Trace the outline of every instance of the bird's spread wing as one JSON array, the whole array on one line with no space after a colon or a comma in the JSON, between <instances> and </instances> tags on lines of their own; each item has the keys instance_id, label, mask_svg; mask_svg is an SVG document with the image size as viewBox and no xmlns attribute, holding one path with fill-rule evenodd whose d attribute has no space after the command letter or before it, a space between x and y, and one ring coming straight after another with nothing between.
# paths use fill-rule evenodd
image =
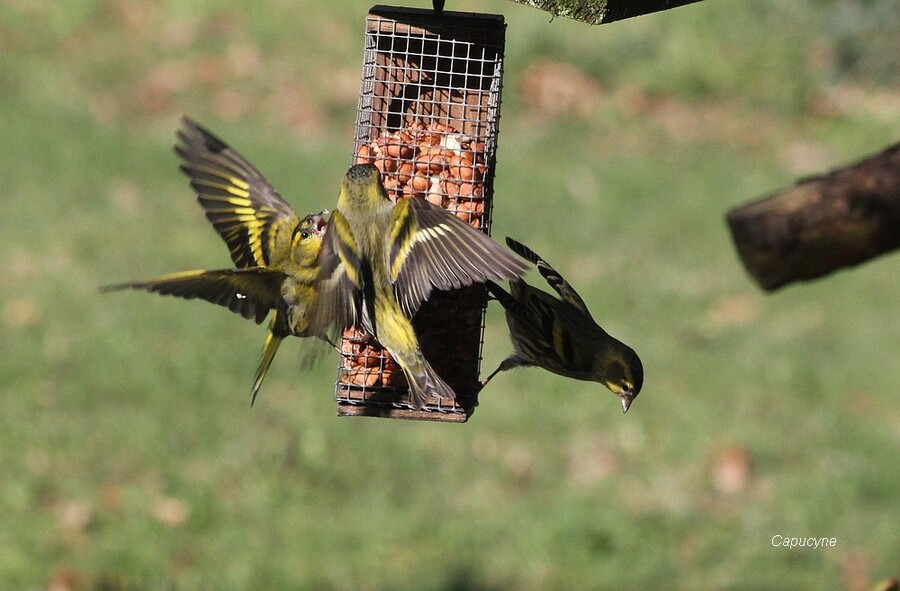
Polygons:
<instances>
[{"instance_id":1,"label":"bird's spread wing","mask_svg":"<svg viewBox=\"0 0 900 591\"><path fill-rule=\"evenodd\" d=\"M554 326L557 320L556 309L560 303L553 296L533 287L523 280L520 280L511 284L512 293L509 299L519 305L515 307L509 307L501 302L506 308L516 314L520 320L526 322L535 332L539 333L549 341L554 330Z\"/></svg>"},{"instance_id":2,"label":"bird's spread wing","mask_svg":"<svg viewBox=\"0 0 900 591\"><path fill-rule=\"evenodd\" d=\"M494 297L508 312L518 318L531 322L537 319L532 317L532 313L525 304L517 299L497 284L492 281L486 281L485 286L490 295ZM520 280L523 285L525 280Z\"/></svg>"},{"instance_id":3,"label":"bird's spread wing","mask_svg":"<svg viewBox=\"0 0 900 591\"><path fill-rule=\"evenodd\" d=\"M357 323L363 294L364 282L361 258L355 247L356 242L353 238L349 225L340 211L335 211L330 218L323 240L322 247L318 260L319 272L316 285L317 295L316 307L310 321L310 334L333 334Z\"/></svg>"},{"instance_id":4,"label":"bird's spread wing","mask_svg":"<svg viewBox=\"0 0 900 591\"><path fill-rule=\"evenodd\" d=\"M561 359L570 359L573 353L573 345L571 335L566 332L557 312L559 302L556 298L529 285L522 279L510 283L512 293L508 293L497 285L491 282L486 283L488 291L506 309L508 322L516 349L522 353L526 359L538 364L552 363L551 354Z\"/></svg>"},{"instance_id":5,"label":"bird's spread wing","mask_svg":"<svg viewBox=\"0 0 900 591\"><path fill-rule=\"evenodd\" d=\"M262 268L230 269L210 271L188 271L161 276L153 279L112 285L101 288L103 292L127 289L136 289L189 299L200 299L223 306L245 318L252 319L257 323L261 323L272 309L276 306L281 284L286 276L282 273Z\"/></svg>"},{"instance_id":6,"label":"bird's spread wing","mask_svg":"<svg viewBox=\"0 0 900 591\"><path fill-rule=\"evenodd\" d=\"M284 221L292 229L299 221L298 216L256 168L224 142L186 116L177 136L182 143L174 148L183 161L181 168L191 179L190 183L209 220L229 247L232 259L238 268L270 266L270 232L277 222Z\"/></svg>"},{"instance_id":7,"label":"bird's spread wing","mask_svg":"<svg viewBox=\"0 0 900 591\"><path fill-rule=\"evenodd\" d=\"M408 317L412 317L434 288L449 290L489 280L517 279L527 270L527 266L483 233L467 225L452 214L422 199L411 198L399 201L392 211L391 227L387 237L388 245L390 278L403 311Z\"/></svg>"},{"instance_id":8,"label":"bird's spread wing","mask_svg":"<svg viewBox=\"0 0 900 591\"><path fill-rule=\"evenodd\" d=\"M515 252L527 260L535 264L540 273L551 287L558 293L563 300L591 318L591 314L583 300L570 284L551 266L536 253L528 247L521 243L511 238L507 237L506 241L508 246Z\"/></svg>"},{"instance_id":9,"label":"bird's spread wing","mask_svg":"<svg viewBox=\"0 0 900 591\"><path fill-rule=\"evenodd\" d=\"M561 316L564 312L560 307L561 302L553 296L528 284L522 280L511 283L512 293L506 302L501 299L501 303L515 318L515 331L520 347L535 359L543 359L544 365L557 365L557 360L565 367L570 366L578 353L571 330L567 330L567 324Z\"/></svg>"}]
</instances>

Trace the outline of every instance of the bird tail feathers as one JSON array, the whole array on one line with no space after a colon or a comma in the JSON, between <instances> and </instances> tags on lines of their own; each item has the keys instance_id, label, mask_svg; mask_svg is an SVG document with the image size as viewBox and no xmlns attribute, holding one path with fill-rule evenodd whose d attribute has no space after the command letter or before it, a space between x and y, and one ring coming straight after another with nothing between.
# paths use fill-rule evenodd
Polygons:
<instances>
[{"instance_id":1,"label":"bird tail feathers","mask_svg":"<svg viewBox=\"0 0 900 591\"><path fill-rule=\"evenodd\" d=\"M263 346L262 354L251 391L251 406L253 405L258 394L259 389L266 375L283 337L278 336L272 331L271 326Z\"/></svg>"},{"instance_id":2,"label":"bird tail feathers","mask_svg":"<svg viewBox=\"0 0 900 591\"><path fill-rule=\"evenodd\" d=\"M456 397L454 390L442 379L428 362L423 358L418 371L414 371L410 368L404 368L409 387L410 397L415 408L420 410L424 408L429 397L435 397L442 401L453 401Z\"/></svg>"}]
</instances>

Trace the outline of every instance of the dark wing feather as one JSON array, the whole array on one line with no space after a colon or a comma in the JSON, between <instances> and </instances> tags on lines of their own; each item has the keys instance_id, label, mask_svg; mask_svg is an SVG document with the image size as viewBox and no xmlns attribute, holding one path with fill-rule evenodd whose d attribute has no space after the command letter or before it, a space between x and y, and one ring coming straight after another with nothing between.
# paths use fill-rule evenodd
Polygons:
<instances>
[{"instance_id":1,"label":"dark wing feather","mask_svg":"<svg viewBox=\"0 0 900 591\"><path fill-rule=\"evenodd\" d=\"M450 290L489 280L515 279L522 276L528 267L484 233L467 225L451 213L422 199L412 198L402 200L392 209L391 229L386 238L389 242L389 261L390 277L397 297L405 314L411 318L424 301L428 299L433 289Z\"/></svg>"},{"instance_id":2,"label":"dark wing feather","mask_svg":"<svg viewBox=\"0 0 900 591\"><path fill-rule=\"evenodd\" d=\"M555 344L560 333L554 307L561 303L556 298L532 287L523 280L511 281L511 294L491 282L486 283L487 290L505 309L511 338L519 358L531 364L546 367L557 364L552 357L557 354Z\"/></svg>"},{"instance_id":3,"label":"dark wing feather","mask_svg":"<svg viewBox=\"0 0 900 591\"><path fill-rule=\"evenodd\" d=\"M519 280L511 283L511 294L509 298L515 305L503 304L506 309L516 315L519 321L525 323L535 334L540 335L542 342L547 343L551 342L557 315L556 311L561 303L555 297L532 286L523 280Z\"/></svg>"},{"instance_id":4,"label":"dark wing feather","mask_svg":"<svg viewBox=\"0 0 900 591\"><path fill-rule=\"evenodd\" d=\"M228 246L235 265L240 268L270 265L269 232L278 221L288 220L292 229L299 221L298 216L256 168L223 141L186 116L177 135L181 143L174 148L183 161L181 168L191 179L191 184L207 217Z\"/></svg>"},{"instance_id":5,"label":"dark wing feather","mask_svg":"<svg viewBox=\"0 0 900 591\"><path fill-rule=\"evenodd\" d=\"M560 296L564 301L576 308L590 318L592 318L590 312L582 299L570 284L551 266L536 253L528 247L521 243L511 238L507 237L506 241L508 246L515 252L527 260L535 264L540 273L548 283Z\"/></svg>"},{"instance_id":6,"label":"dark wing feather","mask_svg":"<svg viewBox=\"0 0 900 591\"><path fill-rule=\"evenodd\" d=\"M576 363L579 352L573 335L561 315L572 309L555 297L522 281L512 282L512 294L509 298L517 303L517 307L507 306L507 320L517 353L534 364L553 371L564 373Z\"/></svg>"},{"instance_id":7,"label":"dark wing feather","mask_svg":"<svg viewBox=\"0 0 900 591\"><path fill-rule=\"evenodd\" d=\"M102 287L100 292L105 292L126 289L136 289L189 299L201 299L224 307L258 323L262 322L277 303L281 285L285 277L283 273L261 268L232 269L209 271L187 271L163 276L148 280L131 282Z\"/></svg>"},{"instance_id":8,"label":"dark wing feather","mask_svg":"<svg viewBox=\"0 0 900 591\"><path fill-rule=\"evenodd\" d=\"M363 275L359 253L354 249L355 241L345 217L339 211L335 211L330 218L323 240L318 260L319 270L316 287L317 295L316 307L311 315L310 324L310 333L318 335L335 335L347 327L356 325L359 317L363 292Z\"/></svg>"},{"instance_id":9,"label":"dark wing feather","mask_svg":"<svg viewBox=\"0 0 900 591\"><path fill-rule=\"evenodd\" d=\"M489 280L485 282L485 287L489 294L501 304L505 310L517 316L523 317L527 317L529 314L528 310L524 303L520 302L500 286L492 281Z\"/></svg>"}]
</instances>

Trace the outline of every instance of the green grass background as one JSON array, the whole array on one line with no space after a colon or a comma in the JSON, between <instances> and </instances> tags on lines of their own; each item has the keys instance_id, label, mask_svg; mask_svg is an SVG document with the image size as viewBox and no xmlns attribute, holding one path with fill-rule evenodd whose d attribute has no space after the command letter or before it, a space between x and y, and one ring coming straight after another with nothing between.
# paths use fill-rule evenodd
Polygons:
<instances>
[{"instance_id":1,"label":"green grass background","mask_svg":"<svg viewBox=\"0 0 900 591\"><path fill-rule=\"evenodd\" d=\"M229 263L224 247L201 215L171 150L180 115L190 113L255 162L301 213L330 206L349 158L367 4L355 1L238 3L11 0L0 11L0 176L5 193L0 202L0 588L29 590L360 589L864 589L900 572L900 403L900 258L894 254L818 281L763 295L741 269L723 220L728 208L880 150L900 137L900 16L892 0L708 1L595 29L504 1L451 0L449 8L503 13L509 25L495 204L494 236L512 235L532 246L571 279L604 327L640 352L646 371L644 390L626 417L602 386L568 380L537 370L521 370L496 377L470 422L463 426L334 417L335 359L302 373L300 341L286 341L253 410L247 394L265 330L214 306L140 294L98 295L101 284ZM501 313L489 311L483 370L492 369L510 350ZM836 537L834 548L811 550L772 547L773 535ZM548 81L575 90L566 100L541 101L533 90ZM716 483L732 467L742 477L732 489Z\"/></svg>"}]
</instances>

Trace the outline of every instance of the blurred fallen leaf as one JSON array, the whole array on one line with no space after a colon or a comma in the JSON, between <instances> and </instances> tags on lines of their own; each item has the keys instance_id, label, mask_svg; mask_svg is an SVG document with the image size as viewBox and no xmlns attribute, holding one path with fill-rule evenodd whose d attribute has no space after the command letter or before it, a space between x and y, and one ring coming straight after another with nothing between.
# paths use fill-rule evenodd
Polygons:
<instances>
[{"instance_id":1,"label":"blurred fallen leaf","mask_svg":"<svg viewBox=\"0 0 900 591\"><path fill-rule=\"evenodd\" d=\"M604 438L599 436L595 436L588 438L582 438L572 443L568 450L568 467L569 477L576 483L580 485L591 485L601 482L619 470L621 464L612 449L612 445Z\"/></svg>"},{"instance_id":2,"label":"blurred fallen leaf","mask_svg":"<svg viewBox=\"0 0 900 591\"><path fill-rule=\"evenodd\" d=\"M252 101L246 93L242 93L230 88L226 88L216 93L212 98L212 109L216 116L224 120L234 121L238 119L249 111L252 107Z\"/></svg>"},{"instance_id":3,"label":"blurred fallen leaf","mask_svg":"<svg viewBox=\"0 0 900 591\"><path fill-rule=\"evenodd\" d=\"M822 143L803 141L798 141L790 144L780 151L780 159L784 168L794 176L800 176L814 174L834 166L836 158L832 150Z\"/></svg>"},{"instance_id":4,"label":"blurred fallen leaf","mask_svg":"<svg viewBox=\"0 0 900 591\"><path fill-rule=\"evenodd\" d=\"M151 113L160 113L167 110L173 103L175 95L180 91L193 82L193 67L186 60L169 60L151 68L139 85L138 91L140 104L142 108Z\"/></svg>"},{"instance_id":5,"label":"blurred fallen leaf","mask_svg":"<svg viewBox=\"0 0 900 591\"><path fill-rule=\"evenodd\" d=\"M741 447L731 447L720 450L713 459L711 476L714 488L722 494L734 494L744 491L749 484L751 475L751 461L748 451Z\"/></svg>"},{"instance_id":6,"label":"blurred fallen leaf","mask_svg":"<svg viewBox=\"0 0 900 591\"><path fill-rule=\"evenodd\" d=\"M116 0L107 4L107 11L111 14L118 25L130 33L141 32L145 32L156 17L157 7L154 3L142 2L131 0Z\"/></svg>"},{"instance_id":7,"label":"blurred fallen leaf","mask_svg":"<svg viewBox=\"0 0 900 591\"><path fill-rule=\"evenodd\" d=\"M87 502L80 500L73 500L64 503L57 511L57 519L60 525L67 529L77 532L81 532L87 529L93 522L95 514L94 510Z\"/></svg>"},{"instance_id":8,"label":"blurred fallen leaf","mask_svg":"<svg viewBox=\"0 0 900 591\"><path fill-rule=\"evenodd\" d=\"M136 212L139 208L142 196L139 186L131 180L120 178L113 179L108 190L108 196L111 203L123 212L132 213Z\"/></svg>"},{"instance_id":9,"label":"blurred fallen leaf","mask_svg":"<svg viewBox=\"0 0 900 591\"><path fill-rule=\"evenodd\" d=\"M534 471L534 455L531 448L525 444L511 443L504 451L502 458L506 466L517 480L526 480L532 478Z\"/></svg>"},{"instance_id":10,"label":"blurred fallen leaf","mask_svg":"<svg viewBox=\"0 0 900 591\"><path fill-rule=\"evenodd\" d=\"M646 443L646 435L642 424L635 421L623 422L617 432L618 442L622 449L628 452L633 453L640 452L644 447Z\"/></svg>"},{"instance_id":11,"label":"blurred fallen leaf","mask_svg":"<svg viewBox=\"0 0 900 591\"><path fill-rule=\"evenodd\" d=\"M117 511L121 508L122 502L122 495L121 488L118 484L111 482L105 482L100 488L100 499L104 508L111 511Z\"/></svg>"},{"instance_id":12,"label":"blurred fallen leaf","mask_svg":"<svg viewBox=\"0 0 900 591\"><path fill-rule=\"evenodd\" d=\"M266 108L276 113L290 129L299 134L321 133L327 119L327 115L304 87L289 81L279 85L266 101Z\"/></svg>"},{"instance_id":13,"label":"blurred fallen leaf","mask_svg":"<svg viewBox=\"0 0 900 591\"><path fill-rule=\"evenodd\" d=\"M851 591L865 591L871 587L871 579L870 574L872 567L870 558L864 552L851 550L843 556L841 563L841 577L845 588Z\"/></svg>"},{"instance_id":14,"label":"blurred fallen leaf","mask_svg":"<svg viewBox=\"0 0 900 591\"><path fill-rule=\"evenodd\" d=\"M522 74L521 92L526 104L531 109L541 114L555 116L573 112L580 115L586 115L591 113L598 107L602 94L600 86L596 80L574 65L545 60L536 61L528 65Z\"/></svg>"},{"instance_id":15,"label":"blurred fallen leaf","mask_svg":"<svg viewBox=\"0 0 900 591\"><path fill-rule=\"evenodd\" d=\"M195 83L202 85L214 85L224 83L225 79L226 70L223 59L221 57L205 54L197 57L193 63L193 78Z\"/></svg>"},{"instance_id":16,"label":"blurred fallen leaf","mask_svg":"<svg viewBox=\"0 0 900 591\"><path fill-rule=\"evenodd\" d=\"M721 297L714 301L708 313L708 319L713 328L718 329L733 326L743 326L752 323L759 315L759 308L755 295L747 294L736 294Z\"/></svg>"},{"instance_id":17,"label":"blurred fallen leaf","mask_svg":"<svg viewBox=\"0 0 900 591\"><path fill-rule=\"evenodd\" d=\"M46 587L46 591L78 591L87 587L86 577L80 572L71 567L61 567L52 573Z\"/></svg>"},{"instance_id":18,"label":"blurred fallen leaf","mask_svg":"<svg viewBox=\"0 0 900 591\"><path fill-rule=\"evenodd\" d=\"M151 511L154 518L167 526L174 527L182 525L187 519L189 515L189 511L186 503L179 499L172 497L164 497L157 500L154 504Z\"/></svg>"},{"instance_id":19,"label":"blurred fallen leaf","mask_svg":"<svg viewBox=\"0 0 900 591\"><path fill-rule=\"evenodd\" d=\"M5 323L10 327L18 329L28 328L32 326L40 320L41 315L39 307L36 301L32 298L26 296L10 298L4 307L3 314Z\"/></svg>"},{"instance_id":20,"label":"blurred fallen leaf","mask_svg":"<svg viewBox=\"0 0 900 591\"><path fill-rule=\"evenodd\" d=\"M195 43L200 33L200 23L197 17L180 15L171 17L160 27L159 32L161 39L167 46L186 47Z\"/></svg>"},{"instance_id":21,"label":"blurred fallen leaf","mask_svg":"<svg viewBox=\"0 0 900 591\"><path fill-rule=\"evenodd\" d=\"M228 46L226 53L226 62L232 74L238 77L248 77L263 71L265 67L265 63L262 51L254 44L246 42L235 42Z\"/></svg>"},{"instance_id":22,"label":"blurred fallen leaf","mask_svg":"<svg viewBox=\"0 0 900 591\"><path fill-rule=\"evenodd\" d=\"M25 453L25 464L30 473L35 476L45 476L50 473L51 465L51 461L49 453L43 449L33 449Z\"/></svg>"}]
</instances>

